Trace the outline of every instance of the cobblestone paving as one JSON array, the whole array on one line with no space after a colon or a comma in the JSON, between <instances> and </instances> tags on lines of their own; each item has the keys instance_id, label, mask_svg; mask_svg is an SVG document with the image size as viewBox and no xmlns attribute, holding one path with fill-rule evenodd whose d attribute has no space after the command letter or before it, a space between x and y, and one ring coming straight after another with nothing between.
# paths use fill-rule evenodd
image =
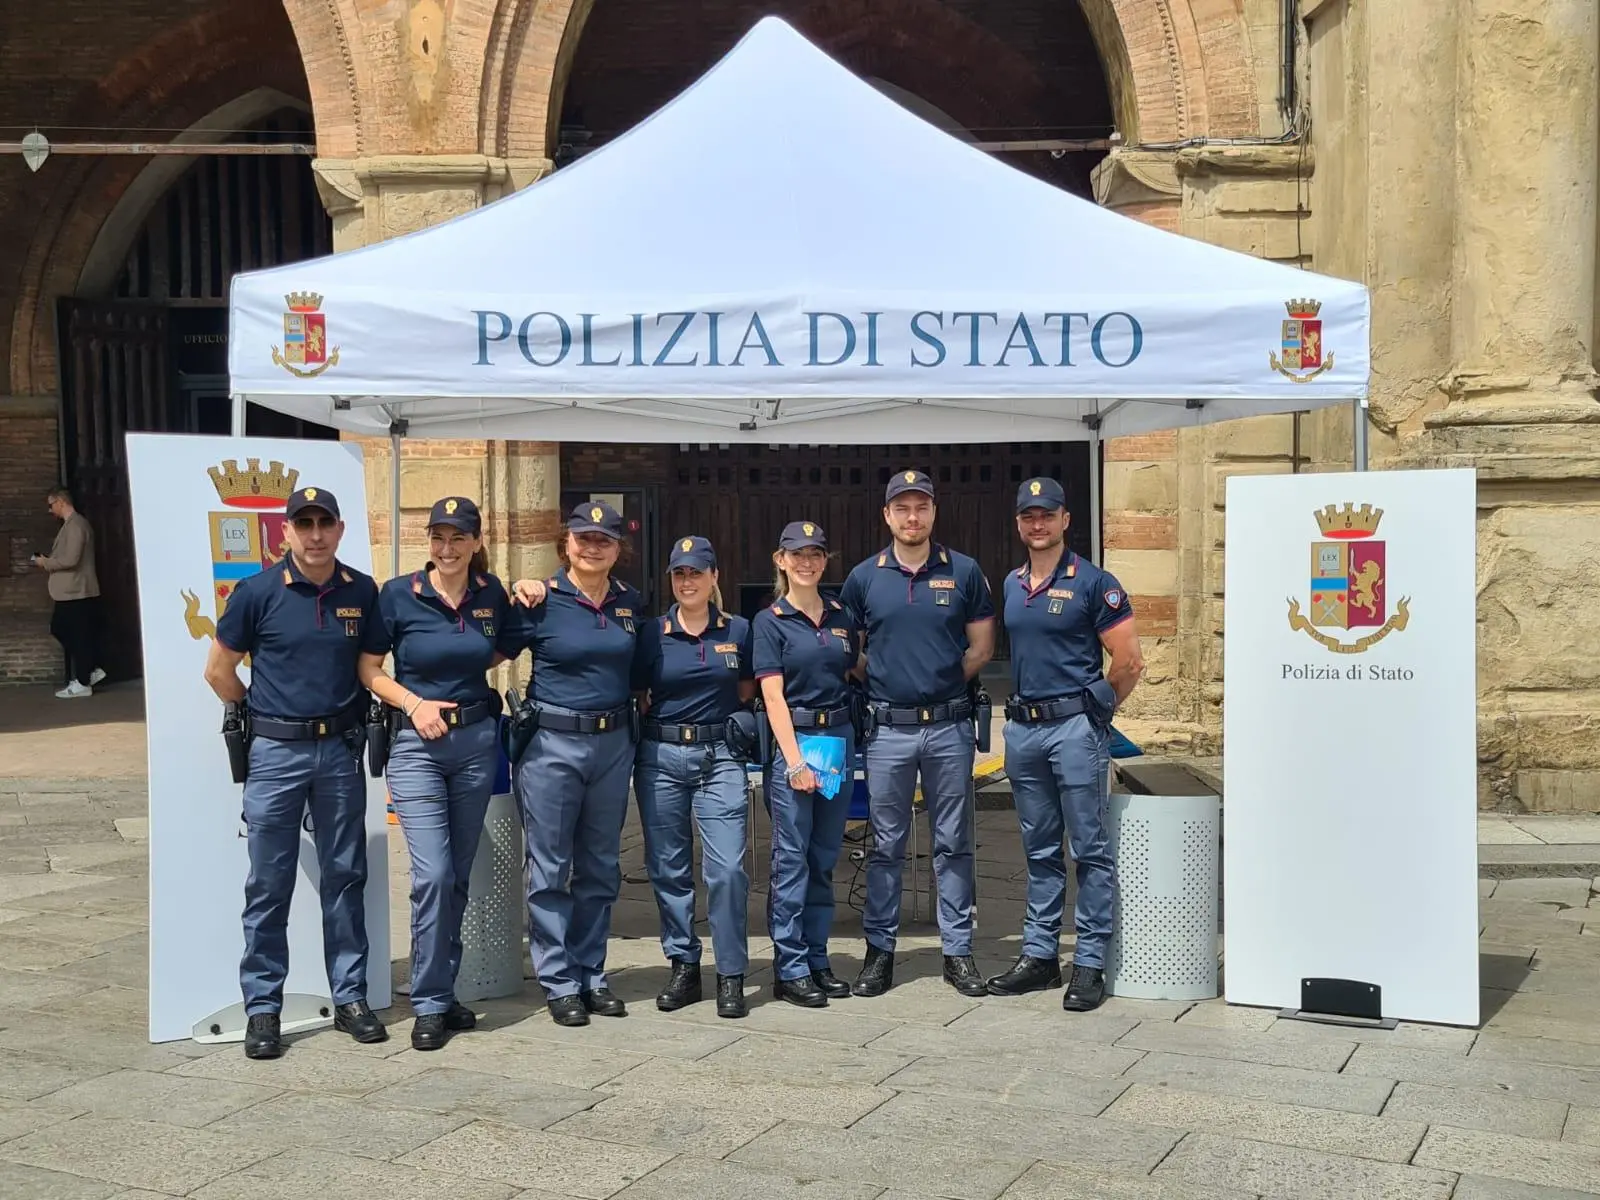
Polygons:
<instances>
[{"instance_id":1,"label":"cobblestone paving","mask_svg":"<svg viewBox=\"0 0 1600 1200\"><path fill-rule=\"evenodd\" d=\"M630 1016L565 1031L547 1020L536 990L478 1005L482 1025L431 1055L411 1051L405 1000L385 1012L392 1040L366 1048L328 1030L298 1037L281 1061L249 1063L238 1048L145 1040L146 926L145 802L138 778L60 784L0 779L0 1196L10 1200L258 1200L367 1200L379 1196L618 1200L743 1197L831 1200L1299 1197L1547 1200L1600 1193L1600 885L1587 877L1483 881L1483 1030L1405 1025L1390 1033L1281 1021L1269 1010L1114 998L1091 1016L1063 1014L1059 990L1024 998L967 1000L944 985L926 902L902 943L893 992L809 1013L769 1000L770 970L750 977L750 1018L718 1021L708 1003L666 1016L649 1003L665 976L633 827L611 958ZM998 971L1014 957L1024 884L1012 813L980 813L980 967ZM861 951L859 915L848 903L855 867L841 863L836 969L852 977ZM396 982L406 978L404 849L393 840ZM1516 830L1538 840L1598 841L1590 818L1560 832L1520 818ZM760 871L750 928L763 925ZM768 944L752 941L756 966L767 968Z\"/></svg>"}]
</instances>

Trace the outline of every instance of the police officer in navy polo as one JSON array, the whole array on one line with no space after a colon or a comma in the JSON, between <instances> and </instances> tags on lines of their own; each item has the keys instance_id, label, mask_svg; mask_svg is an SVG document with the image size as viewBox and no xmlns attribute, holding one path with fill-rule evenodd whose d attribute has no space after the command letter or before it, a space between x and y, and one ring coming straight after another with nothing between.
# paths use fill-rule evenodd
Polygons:
<instances>
[{"instance_id":1,"label":"police officer in navy polo","mask_svg":"<svg viewBox=\"0 0 1600 1200\"><path fill-rule=\"evenodd\" d=\"M386 581L379 595L378 648L361 654L361 682L389 706L394 736L387 763L388 788L409 850L412 906L411 1004L416 1017L410 1039L415 1050L442 1048L451 1032L475 1028L475 1014L455 998L455 985L462 955L461 929L469 894L470 872L482 832L500 752L498 735L499 696L490 688L485 672L507 657L509 601L501 581L488 572L478 507L467 497L445 497L433 505L428 521L430 559L421 570ZM383 671L384 653L393 651L394 678Z\"/></svg>"},{"instance_id":2,"label":"police officer in navy polo","mask_svg":"<svg viewBox=\"0 0 1600 1200\"><path fill-rule=\"evenodd\" d=\"M1058 954L1066 885L1063 832L1069 837L1077 874L1074 968L1062 1002L1067 1011L1091 1011L1104 1001L1104 955L1112 930L1116 875L1105 826L1109 765L1109 729L1112 715L1136 685L1144 667L1131 603L1117 578L1065 548L1068 517L1063 486L1050 478L1025 480L1017 495L1017 530L1029 553L1028 563L1006 577L1003 588L1004 617L1011 645L1015 695L1007 705L1006 762L1027 861L1028 882L1022 953L1010 970L987 981L992 995L1014 995L1062 985ZM1102 674L1104 654L1112 661Z\"/></svg>"},{"instance_id":3,"label":"police officer in navy polo","mask_svg":"<svg viewBox=\"0 0 1600 1200\"><path fill-rule=\"evenodd\" d=\"M553 1021L564 1026L587 1025L591 1014L625 1017L625 1003L608 987L605 964L612 908L621 888L620 841L635 756L631 705L638 665L639 629L645 618L641 593L610 575L622 552L622 518L608 503L587 500L574 508L557 552L563 567L538 589L521 580L513 588L521 604L514 609L510 650L532 649L531 698L537 712L537 726L515 770L526 838L531 957Z\"/></svg>"},{"instance_id":4,"label":"police officer in navy polo","mask_svg":"<svg viewBox=\"0 0 1600 1200\"><path fill-rule=\"evenodd\" d=\"M743 863L748 833L748 785L744 765L733 756L723 736L726 719L754 696L749 621L722 612L715 553L708 539L690 535L674 543L667 563L675 602L666 614L641 626L641 681L649 694L634 778L647 865L661 920L661 943L672 969L668 983L656 999L657 1008L670 1012L702 999L701 942L694 930L695 888L692 855L695 829L699 831L717 978L716 1009L720 1017L745 1017L744 979L748 963L747 922L749 880Z\"/></svg>"},{"instance_id":5,"label":"police officer in navy polo","mask_svg":"<svg viewBox=\"0 0 1600 1200\"><path fill-rule=\"evenodd\" d=\"M859 564L848 576L840 597L866 631L866 688L876 727L865 750L873 847L868 856L863 928L867 955L852 991L859 996L878 996L891 987L912 803L919 772L931 824L945 980L964 995L985 995L985 983L971 956L975 899L973 818L967 801L975 755L975 733L967 685L993 655L995 615L989 586L975 560L931 540L936 511L932 479L921 471L905 470L893 476L886 487L884 518L893 536L890 546Z\"/></svg>"},{"instance_id":6,"label":"police officer in navy polo","mask_svg":"<svg viewBox=\"0 0 1600 1200\"><path fill-rule=\"evenodd\" d=\"M243 1050L249 1058L273 1058L283 1054L279 1017L288 963L287 923L298 870L302 821L309 807L319 868L324 950L336 1028L365 1043L385 1041L388 1033L366 1002L368 951L363 895L367 879L365 775L362 769L365 705L357 674L359 653L376 651L380 644L376 582L335 557L344 529L335 497L324 489L305 486L287 499L285 533L290 552L281 562L241 581L227 600L205 668L206 681L224 702L247 701L253 733L242 800L250 867L246 882L241 987L248 1017ZM236 671L247 654L251 659L251 683L247 692Z\"/></svg>"},{"instance_id":7,"label":"police officer in navy polo","mask_svg":"<svg viewBox=\"0 0 1600 1200\"><path fill-rule=\"evenodd\" d=\"M832 973L828 945L835 903L833 873L841 849L853 783L854 735L848 678L856 671L861 648L860 628L840 601L824 598L817 588L828 562L826 536L818 523L797 520L784 527L775 557L775 602L753 621L753 661L778 755L765 774L765 788L772 829L768 914L774 961L774 995L800 1007L821 1007L850 993L850 986ZM819 790L815 773L804 763L798 737L806 735L843 738L844 786L831 799Z\"/></svg>"}]
</instances>

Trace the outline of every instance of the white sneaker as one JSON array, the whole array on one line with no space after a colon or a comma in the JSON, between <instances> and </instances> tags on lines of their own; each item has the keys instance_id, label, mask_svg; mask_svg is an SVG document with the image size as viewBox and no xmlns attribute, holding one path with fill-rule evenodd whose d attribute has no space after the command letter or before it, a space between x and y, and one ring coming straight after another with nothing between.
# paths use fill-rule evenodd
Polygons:
<instances>
[{"instance_id":1,"label":"white sneaker","mask_svg":"<svg viewBox=\"0 0 1600 1200\"><path fill-rule=\"evenodd\" d=\"M104 670L97 667L92 671L89 682L90 687L100 684L106 678L106 674Z\"/></svg>"},{"instance_id":2,"label":"white sneaker","mask_svg":"<svg viewBox=\"0 0 1600 1200\"><path fill-rule=\"evenodd\" d=\"M59 690L54 694L58 698L67 699L86 698L91 697L93 693L92 687L83 685L74 680L65 688Z\"/></svg>"}]
</instances>

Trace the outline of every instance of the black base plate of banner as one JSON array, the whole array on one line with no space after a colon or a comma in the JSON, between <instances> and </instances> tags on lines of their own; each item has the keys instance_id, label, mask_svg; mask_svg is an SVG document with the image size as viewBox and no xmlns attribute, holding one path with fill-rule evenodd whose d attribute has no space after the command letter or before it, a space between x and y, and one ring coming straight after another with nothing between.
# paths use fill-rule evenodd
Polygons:
<instances>
[{"instance_id":1,"label":"black base plate of banner","mask_svg":"<svg viewBox=\"0 0 1600 1200\"><path fill-rule=\"evenodd\" d=\"M1282 1009L1279 1014L1280 1018L1354 1027L1393 1029L1399 1024L1397 1019L1383 1017L1381 986L1360 981L1326 978L1303 978L1301 983L1302 1001L1300 1009Z\"/></svg>"}]
</instances>

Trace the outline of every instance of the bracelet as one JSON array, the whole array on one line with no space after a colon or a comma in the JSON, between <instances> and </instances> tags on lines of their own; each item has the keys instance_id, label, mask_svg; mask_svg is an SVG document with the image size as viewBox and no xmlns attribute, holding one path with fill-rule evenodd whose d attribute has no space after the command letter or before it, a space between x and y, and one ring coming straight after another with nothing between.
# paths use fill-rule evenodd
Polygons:
<instances>
[{"instance_id":1,"label":"bracelet","mask_svg":"<svg viewBox=\"0 0 1600 1200\"><path fill-rule=\"evenodd\" d=\"M808 769L807 764L802 760L793 766L786 768L786 778L792 783L800 774Z\"/></svg>"},{"instance_id":2,"label":"bracelet","mask_svg":"<svg viewBox=\"0 0 1600 1200\"><path fill-rule=\"evenodd\" d=\"M408 710L402 703L402 712L409 719L415 710L421 704L421 698L412 693L410 697L413 703Z\"/></svg>"}]
</instances>

